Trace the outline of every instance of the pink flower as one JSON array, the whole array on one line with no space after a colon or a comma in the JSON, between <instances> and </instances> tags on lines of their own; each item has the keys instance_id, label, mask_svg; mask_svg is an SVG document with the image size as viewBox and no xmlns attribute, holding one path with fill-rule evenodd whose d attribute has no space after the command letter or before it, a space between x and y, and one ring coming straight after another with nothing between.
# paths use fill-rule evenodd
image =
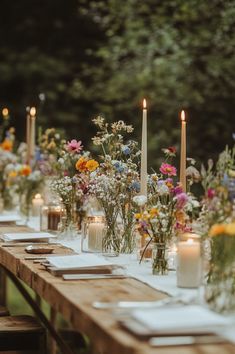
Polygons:
<instances>
[{"instance_id":1,"label":"pink flower","mask_svg":"<svg viewBox=\"0 0 235 354\"><path fill-rule=\"evenodd\" d=\"M67 143L66 148L68 152L75 153L79 153L82 149L83 148L82 143L81 141L77 141L76 139L72 139L71 141Z\"/></svg>"},{"instance_id":2,"label":"pink flower","mask_svg":"<svg viewBox=\"0 0 235 354\"><path fill-rule=\"evenodd\" d=\"M181 193L176 196L177 203L176 205L177 209L183 209L183 208L187 202L188 201L188 197L186 193Z\"/></svg>"},{"instance_id":3,"label":"pink flower","mask_svg":"<svg viewBox=\"0 0 235 354\"><path fill-rule=\"evenodd\" d=\"M167 163L162 163L161 167L160 168L160 172L165 175L172 176L176 176L177 171L175 167Z\"/></svg>"},{"instance_id":4,"label":"pink flower","mask_svg":"<svg viewBox=\"0 0 235 354\"><path fill-rule=\"evenodd\" d=\"M207 197L210 199L212 199L215 195L216 194L214 189L210 188L207 190Z\"/></svg>"}]
</instances>

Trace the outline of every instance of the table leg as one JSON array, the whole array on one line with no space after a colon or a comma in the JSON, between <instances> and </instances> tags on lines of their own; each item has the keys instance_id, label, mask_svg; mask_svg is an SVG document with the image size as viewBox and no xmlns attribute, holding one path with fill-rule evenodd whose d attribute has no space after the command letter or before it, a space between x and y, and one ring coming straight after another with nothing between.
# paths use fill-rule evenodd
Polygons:
<instances>
[{"instance_id":1,"label":"table leg","mask_svg":"<svg viewBox=\"0 0 235 354\"><path fill-rule=\"evenodd\" d=\"M56 310L52 309L54 308L52 306L50 309L50 322L54 329L55 327L56 329L56 324L57 314ZM50 337L50 354L56 354L57 350L57 346L55 341L53 337L51 335Z\"/></svg>"},{"instance_id":2,"label":"table leg","mask_svg":"<svg viewBox=\"0 0 235 354\"><path fill-rule=\"evenodd\" d=\"M0 266L0 303L2 306L6 306L6 293L7 289L6 282L6 275L3 269Z\"/></svg>"}]
</instances>

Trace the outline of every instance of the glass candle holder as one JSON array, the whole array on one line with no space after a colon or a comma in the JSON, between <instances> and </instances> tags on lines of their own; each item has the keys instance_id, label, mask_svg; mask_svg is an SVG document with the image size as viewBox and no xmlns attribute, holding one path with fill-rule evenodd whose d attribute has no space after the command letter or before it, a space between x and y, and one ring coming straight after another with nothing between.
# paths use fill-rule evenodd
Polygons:
<instances>
[{"instance_id":1,"label":"glass candle holder","mask_svg":"<svg viewBox=\"0 0 235 354\"><path fill-rule=\"evenodd\" d=\"M63 214L63 209L61 205L55 204L48 204L50 205L46 205L41 208L40 223L40 230L43 231L55 232L58 231L58 226L61 220L61 218Z\"/></svg>"},{"instance_id":2,"label":"glass candle holder","mask_svg":"<svg viewBox=\"0 0 235 354\"><path fill-rule=\"evenodd\" d=\"M82 234L81 242L82 242L81 246L82 252L97 253L102 253L103 249L103 240L105 233L105 217L103 216L98 215L96 216L87 216L83 223Z\"/></svg>"}]
</instances>

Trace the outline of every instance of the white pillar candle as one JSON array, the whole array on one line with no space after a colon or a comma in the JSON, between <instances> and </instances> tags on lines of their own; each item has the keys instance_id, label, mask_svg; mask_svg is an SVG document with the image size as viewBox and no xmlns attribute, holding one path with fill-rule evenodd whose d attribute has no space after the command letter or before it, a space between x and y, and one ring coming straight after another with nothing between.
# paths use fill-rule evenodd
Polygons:
<instances>
[{"instance_id":1,"label":"white pillar candle","mask_svg":"<svg viewBox=\"0 0 235 354\"><path fill-rule=\"evenodd\" d=\"M39 216L40 214L41 206L43 206L44 202L44 201L40 194L36 194L32 201L32 216Z\"/></svg>"},{"instance_id":2,"label":"white pillar candle","mask_svg":"<svg viewBox=\"0 0 235 354\"><path fill-rule=\"evenodd\" d=\"M140 193L141 195L145 195L147 198L147 177L148 179L147 170L147 108L146 101L144 98L143 103L143 107L142 126L142 133L141 152L141 164L140 183Z\"/></svg>"},{"instance_id":3,"label":"white pillar candle","mask_svg":"<svg viewBox=\"0 0 235 354\"><path fill-rule=\"evenodd\" d=\"M177 258L177 286L185 288L196 288L200 286L201 280L201 257L200 242L196 242L191 239L186 240L188 241L179 241L177 249L178 249Z\"/></svg>"},{"instance_id":4,"label":"white pillar candle","mask_svg":"<svg viewBox=\"0 0 235 354\"><path fill-rule=\"evenodd\" d=\"M102 245L104 233L105 225L105 223L97 220L97 222L90 222L88 225L88 249L92 251L102 251Z\"/></svg>"}]
</instances>

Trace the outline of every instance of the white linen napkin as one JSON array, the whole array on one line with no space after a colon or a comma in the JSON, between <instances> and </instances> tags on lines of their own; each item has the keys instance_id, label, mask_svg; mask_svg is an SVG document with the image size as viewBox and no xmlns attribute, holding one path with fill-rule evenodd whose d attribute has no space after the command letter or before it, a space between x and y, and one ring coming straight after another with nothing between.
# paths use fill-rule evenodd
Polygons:
<instances>
[{"instance_id":1,"label":"white linen napkin","mask_svg":"<svg viewBox=\"0 0 235 354\"><path fill-rule=\"evenodd\" d=\"M51 264L49 265L62 269L87 268L88 267L100 267L111 266L114 264L110 262L101 257L91 254L80 254L78 255L72 255L47 257L47 261Z\"/></svg>"},{"instance_id":2,"label":"white linen napkin","mask_svg":"<svg viewBox=\"0 0 235 354\"><path fill-rule=\"evenodd\" d=\"M132 316L133 318L149 329L150 332L154 332L157 334L177 334L198 333L211 332L219 327L223 327L231 324L231 319L227 318L199 305L186 305L188 306L166 307L156 309L146 310L137 310L133 311Z\"/></svg>"},{"instance_id":3,"label":"white linen napkin","mask_svg":"<svg viewBox=\"0 0 235 354\"><path fill-rule=\"evenodd\" d=\"M1 236L2 239L7 242L14 241L33 241L46 240L50 238L56 237L57 236L46 232L39 232L29 233L25 232L27 233L6 233Z\"/></svg>"}]
</instances>

